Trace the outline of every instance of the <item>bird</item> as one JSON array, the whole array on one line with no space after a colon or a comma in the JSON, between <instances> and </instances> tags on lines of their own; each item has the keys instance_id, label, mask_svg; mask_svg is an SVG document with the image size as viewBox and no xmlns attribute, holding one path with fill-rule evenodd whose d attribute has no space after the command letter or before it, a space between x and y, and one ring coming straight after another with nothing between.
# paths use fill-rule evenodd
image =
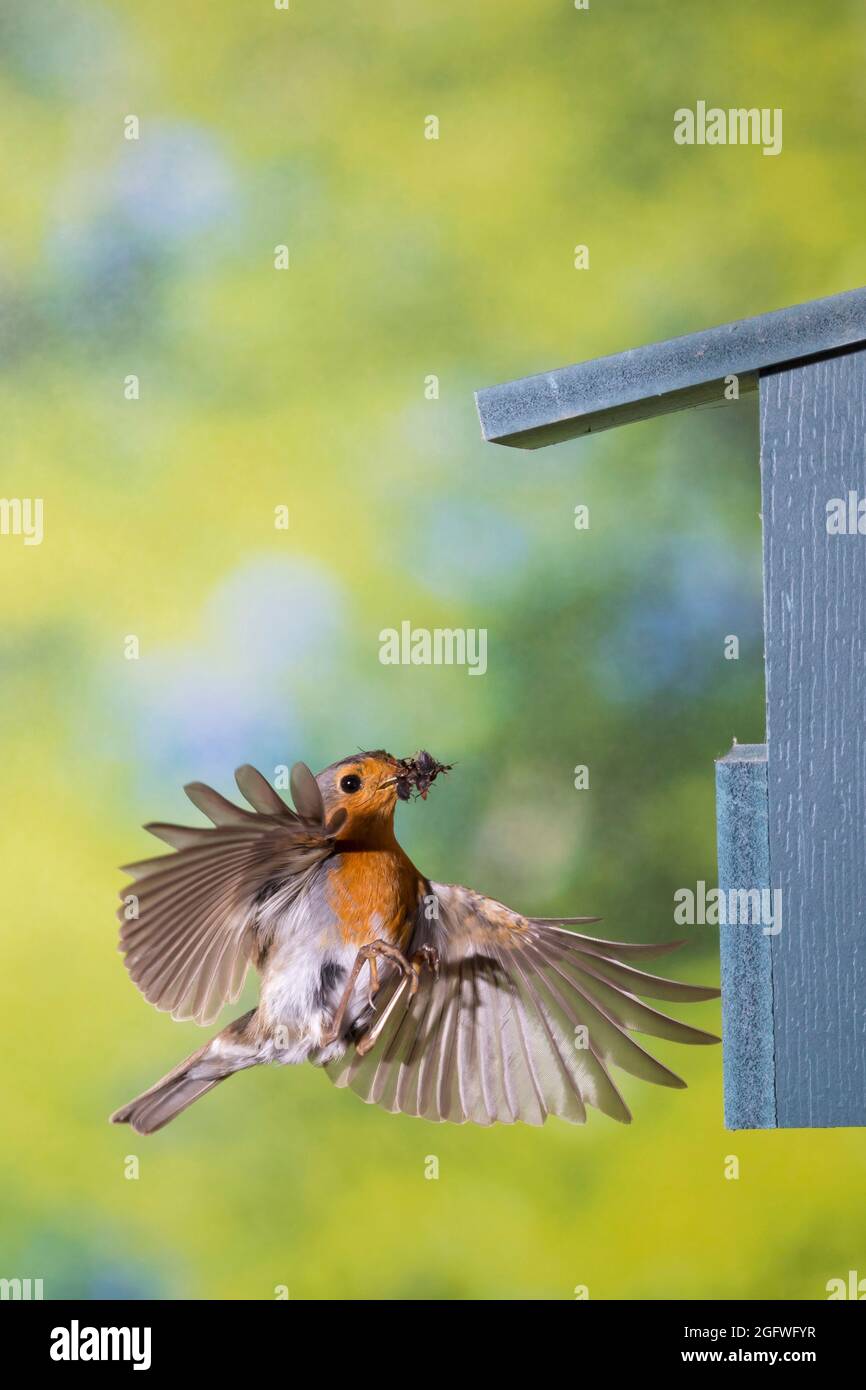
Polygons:
<instances>
[{"instance_id":1,"label":"bird","mask_svg":"<svg viewBox=\"0 0 866 1390\"><path fill-rule=\"evenodd\" d=\"M294 810L257 769L245 764L234 775L248 810L198 781L184 787L188 797L212 824L194 828L158 822L144 826L173 852L125 866L132 881L121 890L119 946L127 971L145 999L174 1018L208 1024L239 995L251 965L260 975L259 1002L110 1118L143 1134L156 1132L231 1075L257 1065L311 1062L368 1103L435 1122L542 1124L550 1115L581 1125L591 1107L624 1124L633 1117L612 1074L614 1067L647 1082L682 1088L686 1083L635 1040L634 1033L690 1044L710 1044L720 1040L647 1004L644 998L692 1003L718 997L718 990L659 977L641 968L646 959L666 954L684 943L620 943L574 931L599 917L543 918L524 915L470 888L430 880L415 866L395 837L397 803L426 798L434 780L451 769L424 750L404 759L375 749L338 760L315 776L304 762L295 763L289 778Z\"/></svg>"}]
</instances>

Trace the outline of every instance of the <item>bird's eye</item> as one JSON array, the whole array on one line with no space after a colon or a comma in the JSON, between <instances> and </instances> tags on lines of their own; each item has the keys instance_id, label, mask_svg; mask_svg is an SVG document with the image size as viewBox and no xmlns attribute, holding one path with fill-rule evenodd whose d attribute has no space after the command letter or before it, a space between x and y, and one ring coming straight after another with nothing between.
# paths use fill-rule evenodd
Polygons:
<instances>
[{"instance_id":1,"label":"bird's eye","mask_svg":"<svg viewBox=\"0 0 866 1390\"><path fill-rule=\"evenodd\" d=\"M361 786L361 777L353 773L343 777L340 782L340 789L347 793L353 793L358 791Z\"/></svg>"}]
</instances>

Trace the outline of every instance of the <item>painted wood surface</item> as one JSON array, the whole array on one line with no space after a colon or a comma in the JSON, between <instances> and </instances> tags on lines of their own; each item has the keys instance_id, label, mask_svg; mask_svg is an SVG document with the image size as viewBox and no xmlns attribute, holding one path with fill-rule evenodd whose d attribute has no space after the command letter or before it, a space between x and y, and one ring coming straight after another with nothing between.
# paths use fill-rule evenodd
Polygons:
<instances>
[{"instance_id":1,"label":"painted wood surface","mask_svg":"<svg viewBox=\"0 0 866 1390\"><path fill-rule=\"evenodd\" d=\"M827 504L832 499L866 498L866 352L858 351L765 376L760 384L770 863L771 880L783 893L783 929L773 947L777 1122L780 1127L866 1125L866 534L827 534Z\"/></svg>"},{"instance_id":2,"label":"painted wood surface","mask_svg":"<svg viewBox=\"0 0 866 1390\"><path fill-rule=\"evenodd\" d=\"M724 406L726 377L737 376L740 396L755 389L761 371L866 341L866 290L862 288L711 329L491 387L475 393L483 437L490 442L531 449L649 417L699 405Z\"/></svg>"},{"instance_id":3,"label":"painted wood surface","mask_svg":"<svg viewBox=\"0 0 866 1390\"><path fill-rule=\"evenodd\" d=\"M776 1127L774 1011L773 1006L772 953L775 938L764 930L763 923L731 924L729 917L719 930L720 938L725 1126L731 1130ZM768 778L767 746L735 744L728 754L716 762L716 789L719 889L725 894L756 890L762 893L770 891Z\"/></svg>"},{"instance_id":4,"label":"painted wood surface","mask_svg":"<svg viewBox=\"0 0 866 1390\"><path fill-rule=\"evenodd\" d=\"M721 928L726 1123L732 1128L866 1126L866 289L485 390L476 394L484 435L490 441L530 448L672 410L723 399L721 385L731 373L760 391L767 744L736 748L717 764L717 819L721 888L781 890L782 928L777 935L739 926Z\"/></svg>"}]
</instances>

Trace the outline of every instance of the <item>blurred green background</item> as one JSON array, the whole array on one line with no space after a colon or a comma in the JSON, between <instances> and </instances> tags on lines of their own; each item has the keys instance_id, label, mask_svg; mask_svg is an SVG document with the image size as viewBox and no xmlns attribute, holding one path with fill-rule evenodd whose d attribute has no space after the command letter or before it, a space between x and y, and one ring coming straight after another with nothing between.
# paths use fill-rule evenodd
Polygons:
<instances>
[{"instance_id":1,"label":"blurred green background","mask_svg":"<svg viewBox=\"0 0 866 1390\"><path fill-rule=\"evenodd\" d=\"M715 879L713 762L732 742L763 739L759 501L755 404L669 417L532 454L482 444L471 392L477 387L861 285L866 16L855 1L709 5L496 0L293 0L287 13L265 0L14 4L0 3L0 112L6 168L0 188L0 398L4 495L45 498L44 544L2 537L3 942L0 969L6 1086L1 1185L3 1276L44 1277L46 1296L242 1298L417 1298L593 1298L825 1298L825 1281L866 1265L862 1132L725 1133L721 1121L721 1051L656 1048L691 1084L683 1094L623 1081L636 1123L625 1129L592 1112L587 1127L444 1128L370 1109L311 1068L260 1069L226 1085L150 1141L106 1124L107 1114L200 1043L201 1031L153 1011L129 983L115 948L116 865L158 850L138 826L147 819L197 819L179 788L196 777L229 791L237 763L323 765L361 745L405 754L423 745L458 767L427 801L400 810L398 833L427 874L472 885L529 912L601 913L606 936L669 938L675 888ZM489 629L489 672L380 666L378 633L402 622ZM675 146L672 112L694 102L784 109L784 151ZM704 982L717 978L717 932L699 927L671 970ZM715 1028L718 1008L702 1004L688 1020ZM589 764L590 790L573 790L574 765ZM740 661L722 658L726 634L741 638ZM590 246L590 270L573 269L575 244ZM590 506L590 530L574 530L576 504ZM123 658L127 634L139 636L141 660ZM127 115L139 116L140 140L122 138ZM285 243L292 266L274 270L274 246ZM128 374L140 377L140 400L123 398ZM725 1180L726 1156L739 1156L740 1180ZM429 114L440 119L439 141L423 138ZM289 507L289 530L274 529L276 506Z\"/></svg>"}]
</instances>

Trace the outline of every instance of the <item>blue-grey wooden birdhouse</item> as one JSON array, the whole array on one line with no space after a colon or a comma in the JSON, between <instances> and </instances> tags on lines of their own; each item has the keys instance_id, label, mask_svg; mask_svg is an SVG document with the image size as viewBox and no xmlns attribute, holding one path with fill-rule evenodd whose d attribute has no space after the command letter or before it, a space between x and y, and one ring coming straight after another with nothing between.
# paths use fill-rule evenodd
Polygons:
<instances>
[{"instance_id":1,"label":"blue-grey wooden birdhouse","mask_svg":"<svg viewBox=\"0 0 866 1390\"><path fill-rule=\"evenodd\" d=\"M691 406L725 403L733 377L740 393L759 391L762 500L766 701L766 744L733 747L716 765L719 889L728 907L721 938L725 1119L729 1129L866 1125L866 289L858 290L477 392L477 402L485 440L528 450ZM755 911L763 893L771 914Z\"/></svg>"}]
</instances>

